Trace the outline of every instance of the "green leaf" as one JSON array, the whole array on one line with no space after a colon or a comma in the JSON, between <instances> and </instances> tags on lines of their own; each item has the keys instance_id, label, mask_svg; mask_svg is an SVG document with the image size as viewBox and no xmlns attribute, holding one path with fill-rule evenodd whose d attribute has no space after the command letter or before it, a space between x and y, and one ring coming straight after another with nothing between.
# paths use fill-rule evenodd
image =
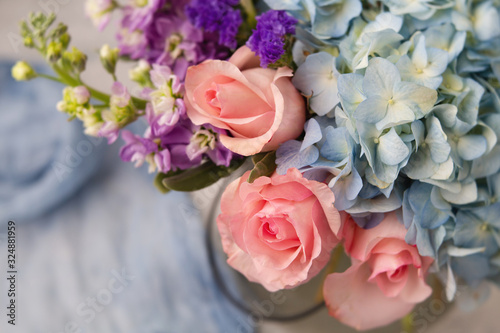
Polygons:
<instances>
[{"instance_id":1,"label":"green leaf","mask_svg":"<svg viewBox=\"0 0 500 333\"><path fill-rule=\"evenodd\" d=\"M262 176L270 176L275 170L277 166L275 162L276 158L276 151L271 152L258 154L251 158L254 164L254 167L250 173L247 182L252 183L258 178Z\"/></svg>"},{"instance_id":2,"label":"green leaf","mask_svg":"<svg viewBox=\"0 0 500 333\"><path fill-rule=\"evenodd\" d=\"M163 173L159 173L155 176L154 183L155 187L162 193L165 194L169 192L171 190L163 185L163 181L168 175Z\"/></svg>"},{"instance_id":3,"label":"green leaf","mask_svg":"<svg viewBox=\"0 0 500 333\"><path fill-rule=\"evenodd\" d=\"M222 166L218 166L211 161L209 161L197 167L185 170L172 176L167 176L162 179L162 185L171 190L185 192L189 192L199 190L212 185L220 179L228 176L242 165L245 160L244 158L232 160L229 167Z\"/></svg>"}]
</instances>

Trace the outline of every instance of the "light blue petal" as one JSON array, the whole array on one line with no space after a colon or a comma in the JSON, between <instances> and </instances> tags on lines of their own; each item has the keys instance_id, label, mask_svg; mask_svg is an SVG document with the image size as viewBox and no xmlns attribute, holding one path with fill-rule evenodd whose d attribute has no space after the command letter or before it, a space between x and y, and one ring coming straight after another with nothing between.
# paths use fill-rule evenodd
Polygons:
<instances>
[{"instance_id":1,"label":"light blue petal","mask_svg":"<svg viewBox=\"0 0 500 333\"><path fill-rule=\"evenodd\" d=\"M324 115L333 109L340 101L337 89L337 77L339 74L335 66L336 58L325 52L319 52L308 56L303 64L297 70L292 80L295 87L307 96L312 96L310 107L319 115Z\"/></svg>"},{"instance_id":2,"label":"light blue petal","mask_svg":"<svg viewBox=\"0 0 500 333\"><path fill-rule=\"evenodd\" d=\"M370 61L365 73L365 77L363 83L363 91L367 97L381 97L387 101L392 98L395 85L401 82L401 76L396 66L389 61L385 59L377 57L370 60Z\"/></svg>"},{"instance_id":3,"label":"light blue petal","mask_svg":"<svg viewBox=\"0 0 500 333\"><path fill-rule=\"evenodd\" d=\"M320 150L320 154L324 157L332 161L338 162L343 160L352 154L352 144L348 141L349 135L346 128L338 128L328 127L325 131L326 140Z\"/></svg>"},{"instance_id":4,"label":"light blue petal","mask_svg":"<svg viewBox=\"0 0 500 333\"><path fill-rule=\"evenodd\" d=\"M421 69L426 68L428 64L428 60L425 40L425 36L421 34L419 34L415 36L415 46L412 55L412 63L417 67L415 68Z\"/></svg>"},{"instance_id":5,"label":"light blue petal","mask_svg":"<svg viewBox=\"0 0 500 333\"><path fill-rule=\"evenodd\" d=\"M464 279L467 284L472 285L477 284L490 274L490 270L489 259L485 256L481 254L475 254L464 257L457 257L452 259L451 263L454 273Z\"/></svg>"},{"instance_id":6,"label":"light blue petal","mask_svg":"<svg viewBox=\"0 0 500 333\"><path fill-rule=\"evenodd\" d=\"M487 177L495 174L499 172L500 168L500 146L496 145L490 153L481 157L482 158L475 159L472 163L471 173L471 177L475 178L475 179Z\"/></svg>"},{"instance_id":7,"label":"light blue petal","mask_svg":"<svg viewBox=\"0 0 500 333\"><path fill-rule=\"evenodd\" d=\"M346 210L347 213L351 214L371 212L374 213L385 213L393 211L401 207L402 202L400 196L394 192L393 192L389 198L387 198L383 195L379 195L371 199L363 199L359 198L354 206Z\"/></svg>"},{"instance_id":8,"label":"light blue petal","mask_svg":"<svg viewBox=\"0 0 500 333\"><path fill-rule=\"evenodd\" d=\"M469 78L465 79L465 84L464 93L452 103L458 107L458 113L457 115L459 119L471 125L475 125L477 120L479 105L480 101L485 90L480 84L473 80Z\"/></svg>"},{"instance_id":9,"label":"light blue petal","mask_svg":"<svg viewBox=\"0 0 500 333\"><path fill-rule=\"evenodd\" d=\"M425 126L422 121L418 120L412 123L411 126L412 133L414 137L416 145L416 149L418 152L418 147L422 144L424 140L425 130Z\"/></svg>"},{"instance_id":10,"label":"light blue petal","mask_svg":"<svg viewBox=\"0 0 500 333\"><path fill-rule=\"evenodd\" d=\"M484 136L478 135L467 135L460 138L457 147L459 156L465 160L473 160L480 157L486 152L487 148L487 141Z\"/></svg>"},{"instance_id":11,"label":"light blue petal","mask_svg":"<svg viewBox=\"0 0 500 333\"><path fill-rule=\"evenodd\" d=\"M391 165L397 165L403 161L407 157L410 152L407 146L401 139L392 127L389 132L379 138L379 143L377 147L377 155L384 164Z\"/></svg>"},{"instance_id":12,"label":"light blue petal","mask_svg":"<svg viewBox=\"0 0 500 333\"><path fill-rule=\"evenodd\" d=\"M422 212L421 223L421 227L429 229L434 229L440 226L449 220L450 216L449 214L434 207L431 200L427 200Z\"/></svg>"},{"instance_id":13,"label":"light blue petal","mask_svg":"<svg viewBox=\"0 0 500 333\"><path fill-rule=\"evenodd\" d=\"M393 98L396 103L403 103L413 111L417 120L428 114L432 108L437 100L437 92L436 90L425 87L409 82L401 82L396 84L394 88L394 96Z\"/></svg>"},{"instance_id":14,"label":"light blue petal","mask_svg":"<svg viewBox=\"0 0 500 333\"><path fill-rule=\"evenodd\" d=\"M339 76L338 81L338 90L341 102L344 109L349 115L352 115L354 111L361 102L366 98L363 93L362 87L363 79L363 75L357 74L349 73L351 74L343 74Z\"/></svg>"},{"instance_id":15,"label":"light blue petal","mask_svg":"<svg viewBox=\"0 0 500 333\"><path fill-rule=\"evenodd\" d=\"M416 152L412 154L407 165L403 168L403 172L410 178L413 179L420 180L432 177L437 171L439 167L436 163L434 163L431 157L430 150L426 147L422 147Z\"/></svg>"},{"instance_id":16,"label":"light blue petal","mask_svg":"<svg viewBox=\"0 0 500 333\"><path fill-rule=\"evenodd\" d=\"M316 119L312 118L310 119L309 119L305 125L305 133L306 133L303 141L301 145L300 152L304 151L307 148L318 142L322 139L322 132L320 126L317 121Z\"/></svg>"},{"instance_id":17,"label":"light blue petal","mask_svg":"<svg viewBox=\"0 0 500 333\"><path fill-rule=\"evenodd\" d=\"M388 108L388 100L377 96L366 99L360 103L354 113L354 117L358 120L374 124L380 121L386 117Z\"/></svg>"},{"instance_id":18,"label":"light blue petal","mask_svg":"<svg viewBox=\"0 0 500 333\"><path fill-rule=\"evenodd\" d=\"M349 25L350 20L356 17L361 13L362 7L360 0L343 0L341 1L336 1L336 4L327 6L321 6L316 0L317 8L316 15L312 27L314 35L315 34L320 38L336 38L345 35Z\"/></svg>"},{"instance_id":19,"label":"light blue petal","mask_svg":"<svg viewBox=\"0 0 500 333\"><path fill-rule=\"evenodd\" d=\"M434 48L427 48L428 59L428 63L423 73L429 77L434 77L439 76L444 73L447 67L448 62L448 56L447 52L440 49Z\"/></svg>"},{"instance_id":20,"label":"light blue petal","mask_svg":"<svg viewBox=\"0 0 500 333\"><path fill-rule=\"evenodd\" d=\"M461 185L461 189L458 193L453 192L443 189L439 190L444 199L453 204L462 205L468 204L475 201L477 199L478 193L476 182L472 181L473 182L463 183Z\"/></svg>"},{"instance_id":21,"label":"light blue petal","mask_svg":"<svg viewBox=\"0 0 500 333\"><path fill-rule=\"evenodd\" d=\"M434 114L440 121L443 126L446 127L450 128L454 126L456 122L458 110L456 106L451 104L439 104L433 108L431 112L435 113Z\"/></svg>"},{"instance_id":22,"label":"light blue petal","mask_svg":"<svg viewBox=\"0 0 500 333\"><path fill-rule=\"evenodd\" d=\"M346 196L349 200L353 200L356 198L363 187L363 182L356 168L352 168L350 176L346 180L348 186L348 190L346 192Z\"/></svg>"},{"instance_id":23,"label":"light blue petal","mask_svg":"<svg viewBox=\"0 0 500 333\"><path fill-rule=\"evenodd\" d=\"M391 127L408 123L412 122L416 119L414 111L411 108L407 103L401 103L397 102L397 103L390 105L389 103L386 115L383 119L376 123L376 128L379 130L383 130Z\"/></svg>"},{"instance_id":24,"label":"light blue petal","mask_svg":"<svg viewBox=\"0 0 500 333\"><path fill-rule=\"evenodd\" d=\"M383 182L387 184L384 186L378 186L382 188L387 187L391 184L391 183L395 181L398 175L400 169L398 165L388 165L383 163L380 159L381 158L376 158L375 163L375 165L373 169L375 175L378 179L378 180Z\"/></svg>"},{"instance_id":25,"label":"light blue petal","mask_svg":"<svg viewBox=\"0 0 500 333\"><path fill-rule=\"evenodd\" d=\"M438 119L434 117L430 117L427 122L428 129L428 133L425 142L429 145L431 158L436 163L444 163L449 157L451 149L450 145L448 144L446 135L443 131L440 123Z\"/></svg>"},{"instance_id":26,"label":"light blue petal","mask_svg":"<svg viewBox=\"0 0 500 333\"><path fill-rule=\"evenodd\" d=\"M486 139L487 143L487 152L491 151L493 148L497 143L497 136L494 130L488 126L488 125L481 121L478 121L478 126L482 131L482 136Z\"/></svg>"},{"instance_id":27,"label":"light blue petal","mask_svg":"<svg viewBox=\"0 0 500 333\"><path fill-rule=\"evenodd\" d=\"M302 8L301 4L301 0L264 0L265 3L271 8L275 10L301 10Z\"/></svg>"},{"instance_id":28,"label":"light blue petal","mask_svg":"<svg viewBox=\"0 0 500 333\"><path fill-rule=\"evenodd\" d=\"M295 168L299 169L303 167L307 166L313 163L318 159L319 155L319 151L315 146L311 146L300 152L301 142L295 140L291 140L284 143L279 147L276 153L277 172L282 175L286 174L287 170L290 168Z\"/></svg>"}]
</instances>

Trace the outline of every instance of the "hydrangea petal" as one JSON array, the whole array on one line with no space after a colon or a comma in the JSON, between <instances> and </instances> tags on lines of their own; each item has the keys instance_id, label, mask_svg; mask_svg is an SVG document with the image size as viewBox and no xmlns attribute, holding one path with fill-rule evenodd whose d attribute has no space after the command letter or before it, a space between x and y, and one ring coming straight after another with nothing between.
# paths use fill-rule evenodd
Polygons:
<instances>
[{"instance_id":1,"label":"hydrangea petal","mask_svg":"<svg viewBox=\"0 0 500 333\"><path fill-rule=\"evenodd\" d=\"M378 158L380 158L382 162L388 165L397 165L403 161L407 157L410 152L407 146L401 139L392 127L389 132L379 138L379 144L377 148L377 154Z\"/></svg>"}]
</instances>

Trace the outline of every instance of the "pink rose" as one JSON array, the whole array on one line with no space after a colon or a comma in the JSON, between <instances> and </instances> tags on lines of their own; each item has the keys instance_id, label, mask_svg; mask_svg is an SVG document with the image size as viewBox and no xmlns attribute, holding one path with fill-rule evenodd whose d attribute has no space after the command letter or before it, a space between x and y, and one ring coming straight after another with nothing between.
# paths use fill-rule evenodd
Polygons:
<instances>
[{"instance_id":1,"label":"pink rose","mask_svg":"<svg viewBox=\"0 0 500 333\"><path fill-rule=\"evenodd\" d=\"M275 174L270 177L260 177L251 184L247 182L249 171L229 185L222 196L221 213L218 217L217 222L224 250L228 255L228 264L243 274L251 281L260 283L270 291L294 287L307 281L319 272L329 260L331 251L339 242L336 236L341 226L340 215L333 205L335 199L333 193L325 184L305 179L297 169L289 169L286 175Z\"/></svg>"},{"instance_id":2,"label":"pink rose","mask_svg":"<svg viewBox=\"0 0 500 333\"><path fill-rule=\"evenodd\" d=\"M188 117L197 125L209 123L216 127L228 130L232 136L226 135L220 135L221 143L230 150L239 154L247 156L264 151L275 150L281 143L295 138L301 134L305 120L305 104L303 98L291 82L292 70L283 66L277 70L261 68L259 59L248 47L244 46L236 51L229 61L213 60L206 61L199 65L188 68L185 81L186 94L185 99Z\"/></svg>"},{"instance_id":3,"label":"pink rose","mask_svg":"<svg viewBox=\"0 0 500 333\"><path fill-rule=\"evenodd\" d=\"M345 239L345 251L352 257L353 263L351 267L344 272L331 274L326 279L324 286L324 295L327 306L331 315L340 321L359 330L364 330L386 325L402 317L411 311L415 304L423 301L431 294L432 290L425 282L426 273L433 259L429 257L421 257L415 247L408 245L405 240L406 229L398 220L394 212L387 213L383 221L376 227L368 230L358 227L351 217L348 217L343 226L342 235Z\"/></svg>"}]
</instances>

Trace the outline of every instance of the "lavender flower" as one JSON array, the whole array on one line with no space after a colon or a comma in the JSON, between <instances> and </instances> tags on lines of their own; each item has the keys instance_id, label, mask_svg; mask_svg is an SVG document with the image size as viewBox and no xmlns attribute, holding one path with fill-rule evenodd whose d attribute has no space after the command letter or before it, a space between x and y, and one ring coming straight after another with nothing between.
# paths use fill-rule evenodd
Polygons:
<instances>
[{"instance_id":1,"label":"lavender flower","mask_svg":"<svg viewBox=\"0 0 500 333\"><path fill-rule=\"evenodd\" d=\"M126 131L122 131L122 138L126 144L120 149L120 157L125 161L136 162L136 166L142 165L145 161L149 163L149 172L153 172L157 170L162 173L166 173L172 170L183 170L200 165L208 156L215 164L229 166L230 162L233 157L233 153L224 147L218 139L218 135L226 131L208 125L196 126L187 118L182 118L174 126L158 125L155 118L149 115L147 118L150 124L143 137L138 136ZM147 110L151 110L150 106Z\"/></svg>"},{"instance_id":2,"label":"lavender flower","mask_svg":"<svg viewBox=\"0 0 500 333\"><path fill-rule=\"evenodd\" d=\"M280 59L284 52L284 48L285 42L283 37L287 34L295 34L295 26L298 21L284 11L279 11L271 10L257 17L257 26L253 33L247 42L246 45L260 57L261 61L261 66L265 68L269 64L273 63Z\"/></svg>"},{"instance_id":3,"label":"lavender flower","mask_svg":"<svg viewBox=\"0 0 500 333\"><path fill-rule=\"evenodd\" d=\"M120 55L126 55L133 59L137 59L144 58L146 54L148 42L147 38L141 30L131 30L126 27L122 27L118 33L116 37L118 41L118 47L120 50Z\"/></svg>"},{"instance_id":4,"label":"lavender flower","mask_svg":"<svg viewBox=\"0 0 500 333\"><path fill-rule=\"evenodd\" d=\"M192 161L203 154L205 154L217 165L223 165L228 167L233 156L232 152L222 145L218 139L218 134L226 134L226 131L212 126L208 124L205 124L196 131L191 138L189 144L186 148L186 154Z\"/></svg>"},{"instance_id":5,"label":"lavender flower","mask_svg":"<svg viewBox=\"0 0 500 333\"><path fill-rule=\"evenodd\" d=\"M123 161L130 162L135 162L135 166L138 167L142 165L148 155L158 151L158 146L152 140L140 137L127 130L123 130L121 134L122 139L125 141L125 145L120 149L120 157Z\"/></svg>"},{"instance_id":6,"label":"lavender flower","mask_svg":"<svg viewBox=\"0 0 500 333\"><path fill-rule=\"evenodd\" d=\"M152 23L154 15L157 11L165 5L166 0L131 0L129 5L124 8L123 11L124 16L122 20L122 26L127 26L131 31L139 30L143 30L147 28Z\"/></svg>"},{"instance_id":7,"label":"lavender flower","mask_svg":"<svg viewBox=\"0 0 500 333\"><path fill-rule=\"evenodd\" d=\"M150 49L147 56L149 62L170 66L179 77L183 78L188 66L202 61L203 57L203 51L199 46L203 41L203 33L192 25L189 21L180 16L169 14L160 13L155 17L154 24L146 31L149 47Z\"/></svg>"},{"instance_id":8,"label":"lavender flower","mask_svg":"<svg viewBox=\"0 0 500 333\"><path fill-rule=\"evenodd\" d=\"M242 22L240 11L231 7L236 5L240 2L237 0L193 0L186 9L186 14L195 27L204 29L209 32L219 32L219 44L220 44L233 49L237 46L236 36L239 28Z\"/></svg>"}]
</instances>

